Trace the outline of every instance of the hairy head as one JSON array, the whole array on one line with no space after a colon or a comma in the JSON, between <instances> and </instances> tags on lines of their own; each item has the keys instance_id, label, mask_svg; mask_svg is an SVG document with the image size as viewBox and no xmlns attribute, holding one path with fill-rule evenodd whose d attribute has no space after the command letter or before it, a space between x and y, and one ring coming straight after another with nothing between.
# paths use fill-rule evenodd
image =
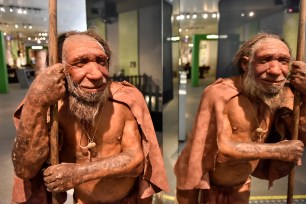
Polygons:
<instances>
[{"instance_id":1,"label":"hairy head","mask_svg":"<svg viewBox=\"0 0 306 204\"><path fill-rule=\"evenodd\" d=\"M291 53L291 51L289 47L287 42L282 38L279 36L274 34L266 33L262 32L255 35L249 40L244 43L243 44L236 53L234 57L234 63L238 69L239 72L243 74L244 70L242 67L242 61L244 57L252 58L253 55L256 50L256 44L261 40L270 38L279 40L286 44L290 51L290 55Z\"/></svg>"},{"instance_id":2,"label":"hairy head","mask_svg":"<svg viewBox=\"0 0 306 204\"><path fill-rule=\"evenodd\" d=\"M269 107L271 111L274 111L280 107L284 99L283 90L281 86L279 89L271 86L272 87L264 87L260 84L256 83L255 78L254 70L250 68L249 68L247 72L247 74L242 83L243 83L243 92L250 98L254 100L259 100L261 101Z\"/></svg>"},{"instance_id":3,"label":"hairy head","mask_svg":"<svg viewBox=\"0 0 306 204\"><path fill-rule=\"evenodd\" d=\"M85 31L71 31L63 33L58 36L58 61L61 62L62 62L63 52L62 54L64 42L68 37L76 35L86 36L94 38L99 43L100 43L104 50L104 51L108 58L108 64L109 64L111 57L111 51L107 42L93 29L89 29Z\"/></svg>"},{"instance_id":4,"label":"hairy head","mask_svg":"<svg viewBox=\"0 0 306 204\"><path fill-rule=\"evenodd\" d=\"M69 103L69 107L72 113L76 118L89 124L93 123L94 119L100 108L107 100L109 95L109 89L107 81L108 79L108 73L109 63L111 56L111 52L107 42L96 33L93 29L88 29L90 30L79 32L81 31L72 31L61 34L58 39L58 60L64 64L65 64L65 70L67 90L67 102ZM72 63L77 63L78 65L70 64ZM80 63L83 66L79 66Z\"/></svg>"},{"instance_id":5,"label":"hairy head","mask_svg":"<svg viewBox=\"0 0 306 204\"><path fill-rule=\"evenodd\" d=\"M255 100L260 100L270 107L271 110L275 110L280 107L283 101L283 88L286 82L286 77L289 70L289 65L291 53L288 44L283 39L276 35L264 33L259 33L242 45L236 54L235 62L243 77L243 92L249 97Z\"/></svg>"}]
</instances>

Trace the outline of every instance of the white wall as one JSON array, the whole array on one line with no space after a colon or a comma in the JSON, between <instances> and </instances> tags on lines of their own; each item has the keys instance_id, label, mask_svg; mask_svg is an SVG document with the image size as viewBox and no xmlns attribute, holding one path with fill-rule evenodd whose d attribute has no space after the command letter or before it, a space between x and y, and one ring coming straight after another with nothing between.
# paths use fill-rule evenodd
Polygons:
<instances>
[{"instance_id":1,"label":"white wall","mask_svg":"<svg viewBox=\"0 0 306 204\"><path fill-rule=\"evenodd\" d=\"M72 0L74 1L68 0L58 0L57 3L57 22L58 26L57 28L57 32L60 33L66 32L72 30L76 30L83 31L87 29L86 16L86 4L85 0Z\"/></svg>"}]
</instances>

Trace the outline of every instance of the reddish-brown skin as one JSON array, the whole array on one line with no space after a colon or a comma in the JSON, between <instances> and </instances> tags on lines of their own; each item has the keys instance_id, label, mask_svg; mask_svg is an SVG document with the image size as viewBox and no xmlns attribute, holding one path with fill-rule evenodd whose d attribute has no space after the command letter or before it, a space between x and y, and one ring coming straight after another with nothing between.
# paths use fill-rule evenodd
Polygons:
<instances>
[{"instance_id":1,"label":"reddish-brown skin","mask_svg":"<svg viewBox=\"0 0 306 204\"><path fill-rule=\"evenodd\" d=\"M99 126L96 132L91 130L90 135L95 134L94 142L98 145L91 150L91 163L87 151L82 151L79 145L80 139L83 146L87 145L86 135L66 103L59 102L59 126L62 131L63 143L60 153L60 159L62 163L47 168L44 172L45 184L49 191L59 192L74 188L77 203L111 202L120 200L126 197L137 182L137 178L143 170L143 163L144 157L141 143L141 139L137 123L129 108L123 104L108 100L99 111L95 119L95 124L92 130ZM88 36L75 35L67 38L64 43L63 52L66 61L62 64L56 64L50 67L36 78L29 90L25 100L17 135L14 145L12 156L16 175L24 179L30 179L35 176L49 156L49 136L47 122L47 112L49 106L63 99L66 91L63 71L65 66L74 83L78 84L84 92L97 92L105 89L108 76L108 67L106 54L100 44L94 39ZM99 114L103 115L99 121ZM85 62L79 60L86 58Z\"/></svg>"}]
</instances>

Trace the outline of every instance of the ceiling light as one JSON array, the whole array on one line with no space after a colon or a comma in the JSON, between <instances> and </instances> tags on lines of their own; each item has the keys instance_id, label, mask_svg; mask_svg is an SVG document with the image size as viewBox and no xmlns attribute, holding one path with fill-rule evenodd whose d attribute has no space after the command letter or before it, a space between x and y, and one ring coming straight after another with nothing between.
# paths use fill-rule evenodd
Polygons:
<instances>
[{"instance_id":1,"label":"ceiling light","mask_svg":"<svg viewBox=\"0 0 306 204\"><path fill-rule=\"evenodd\" d=\"M208 18L208 14L206 12L204 15L203 13L203 18L206 19Z\"/></svg>"},{"instance_id":2,"label":"ceiling light","mask_svg":"<svg viewBox=\"0 0 306 204\"><path fill-rule=\"evenodd\" d=\"M250 13L249 11L249 16L252 17L256 14L252 11Z\"/></svg>"},{"instance_id":3,"label":"ceiling light","mask_svg":"<svg viewBox=\"0 0 306 204\"><path fill-rule=\"evenodd\" d=\"M31 46L31 49L43 49L43 46Z\"/></svg>"},{"instance_id":4,"label":"ceiling light","mask_svg":"<svg viewBox=\"0 0 306 204\"><path fill-rule=\"evenodd\" d=\"M212 34L211 35L207 35L207 39L218 39L218 35Z\"/></svg>"},{"instance_id":5,"label":"ceiling light","mask_svg":"<svg viewBox=\"0 0 306 204\"><path fill-rule=\"evenodd\" d=\"M214 12L212 15L212 18L216 18L217 16L216 12L215 14Z\"/></svg>"},{"instance_id":6,"label":"ceiling light","mask_svg":"<svg viewBox=\"0 0 306 204\"><path fill-rule=\"evenodd\" d=\"M195 19L197 18L197 15L195 14L193 14L192 18Z\"/></svg>"}]
</instances>

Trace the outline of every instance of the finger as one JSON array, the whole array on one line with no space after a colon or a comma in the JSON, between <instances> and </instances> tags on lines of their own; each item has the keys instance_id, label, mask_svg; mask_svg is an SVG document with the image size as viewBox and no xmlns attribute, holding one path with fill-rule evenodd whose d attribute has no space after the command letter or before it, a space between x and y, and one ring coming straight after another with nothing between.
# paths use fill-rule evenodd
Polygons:
<instances>
[{"instance_id":1,"label":"finger","mask_svg":"<svg viewBox=\"0 0 306 204\"><path fill-rule=\"evenodd\" d=\"M306 77L299 74L293 74L291 77L291 81L294 83L298 83L302 82L305 78Z\"/></svg>"},{"instance_id":2,"label":"finger","mask_svg":"<svg viewBox=\"0 0 306 204\"><path fill-rule=\"evenodd\" d=\"M45 187L46 186L48 191L51 192L56 191L54 190L58 188L58 187L56 183L54 182L50 183L45 183Z\"/></svg>"},{"instance_id":3,"label":"finger","mask_svg":"<svg viewBox=\"0 0 306 204\"><path fill-rule=\"evenodd\" d=\"M43 174L45 177L48 176L52 175L55 169L55 166L50 166L44 170L43 173Z\"/></svg>"},{"instance_id":4,"label":"finger","mask_svg":"<svg viewBox=\"0 0 306 204\"><path fill-rule=\"evenodd\" d=\"M48 177L50 178L44 178L44 181L46 185L51 185L51 184L56 182L56 178L52 177Z\"/></svg>"}]
</instances>

